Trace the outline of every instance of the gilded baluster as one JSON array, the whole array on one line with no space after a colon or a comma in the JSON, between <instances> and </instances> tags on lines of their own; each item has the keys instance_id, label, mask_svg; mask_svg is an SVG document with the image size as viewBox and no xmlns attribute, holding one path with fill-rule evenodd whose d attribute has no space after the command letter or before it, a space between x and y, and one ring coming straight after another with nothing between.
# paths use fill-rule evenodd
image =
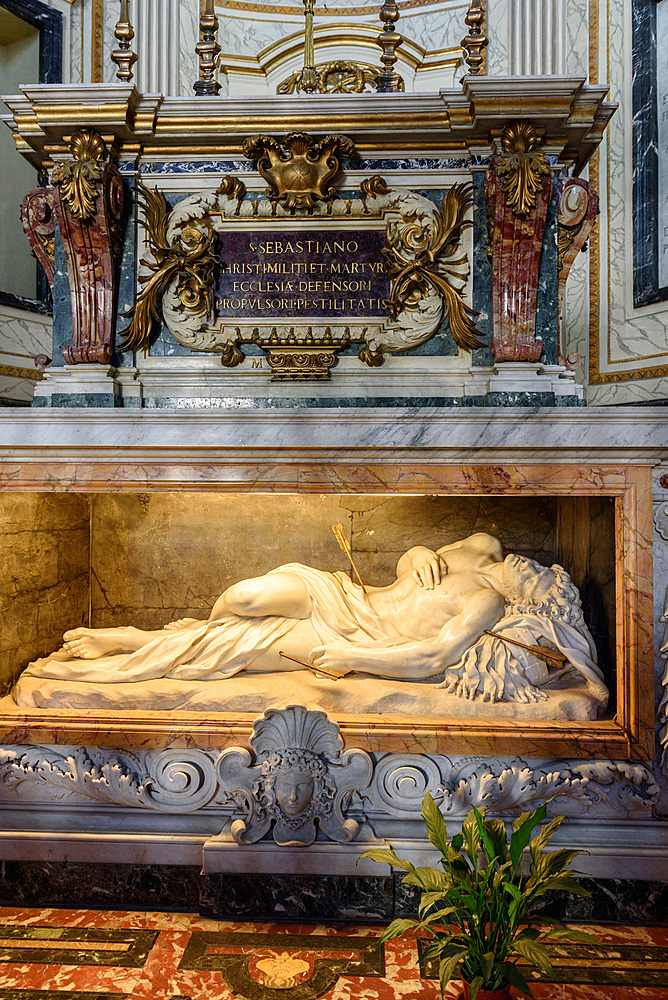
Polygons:
<instances>
[{"instance_id":1,"label":"gilded baluster","mask_svg":"<svg viewBox=\"0 0 668 1000\"><path fill-rule=\"evenodd\" d=\"M200 40L197 44L195 49L199 59L199 78L194 85L194 90L198 96L216 96L220 90L220 85L216 78L216 71L218 59L221 49L217 42L219 23L215 13L214 0L205 0L200 19Z\"/></svg>"},{"instance_id":2,"label":"gilded baluster","mask_svg":"<svg viewBox=\"0 0 668 1000\"><path fill-rule=\"evenodd\" d=\"M131 43L135 35L133 27L130 21L129 8L129 0L121 0L120 17L115 30L115 36L119 43L119 47L111 53L111 59L118 67L116 77L120 82L129 83L133 78L133 72L132 68L138 57L132 50Z\"/></svg>"},{"instance_id":3,"label":"gilded baluster","mask_svg":"<svg viewBox=\"0 0 668 1000\"><path fill-rule=\"evenodd\" d=\"M400 13L395 0L385 0L380 13L380 18L384 26L377 40L382 50L381 61L383 68L377 78L376 83L376 91L385 93L400 92L403 88L403 79L394 67L397 61L396 49L403 43L403 37L396 29L396 22L399 18Z\"/></svg>"},{"instance_id":4,"label":"gilded baluster","mask_svg":"<svg viewBox=\"0 0 668 1000\"><path fill-rule=\"evenodd\" d=\"M490 42L485 34L486 26L486 0L472 0L466 16L465 21L469 29L468 33L461 42L468 74L473 75L481 75L486 73L486 55L484 50Z\"/></svg>"}]
</instances>

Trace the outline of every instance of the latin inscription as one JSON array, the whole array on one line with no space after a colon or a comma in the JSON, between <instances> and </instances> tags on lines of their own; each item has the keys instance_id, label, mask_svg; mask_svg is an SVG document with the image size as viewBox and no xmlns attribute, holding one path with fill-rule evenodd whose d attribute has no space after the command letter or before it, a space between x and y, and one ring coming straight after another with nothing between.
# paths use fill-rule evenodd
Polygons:
<instances>
[{"instance_id":1,"label":"latin inscription","mask_svg":"<svg viewBox=\"0 0 668 1000\"><path fill-rule=\"evenodd\" d=\"M659 225L658 283L660 288L668 286L668 43L668 0L662 0L657 5L657 100L658 122L658 181Z\"/></svg>"},{"instance_id":2,"label":"latin inscription","mask_svg":"<svg viewBox=\"0 0 668 1000\"><path fill-rule=\"evenodd\" d=\"M215 281L215 314L217 318L235 317L284 318L382 317L386 315L385 301L389 295L389 279L385 271L381 252L385 242L385 230L301 230L270 232L229 231L217 234L217 250L222 262Z\"/></svg>"}]
</instances>

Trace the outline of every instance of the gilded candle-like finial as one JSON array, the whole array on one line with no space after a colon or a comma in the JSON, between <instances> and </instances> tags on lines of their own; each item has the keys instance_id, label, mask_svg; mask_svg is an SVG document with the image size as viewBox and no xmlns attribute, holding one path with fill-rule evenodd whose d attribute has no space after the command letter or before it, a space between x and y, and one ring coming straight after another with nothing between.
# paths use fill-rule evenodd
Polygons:
<instances>
[{"instance_id":1,"label":"gilded candle-like finial","mask_svg":"<svg viewBox=\"0 0 668 1000\"><path fill-rule=\"evenodd\" d=\"M484 50L490 42L485 34L486 22L485 0L472 0L464 22L469 26L469 32L461 42L468 74L473 75L483 75L486 71L486 56Z\"/></svg>"},{"instance_id":2,"label":"gilded candle-like finial","mask_svg":"<svg viewBox=\"0 0 668 1000\"><path fill-rule=\"evenodd\" d=\"M129 16L129 0L121 0L120 7L120 16L115 29L115 37L119 43L119 47L111 53L111 59L118 67L116 78L122 82L129 83L133 78L132 68L137 59L137 55L132 51L131 44L135 34Z\"/></svg>"},{"instance_id":3,"label":"gilded candle-like finial","mask_svg":"<svg viewBox=\"0 0 668 1000\"><path fill-rule=\"evenodd\" d=\"M300 89L307 93L314 93L317 89L317 73L315 64L313 28L314 4L314 0L303 0L305 21L304 65L300 80Z\"/></svg>"},{"instance_id":4,"label":"gilded candle-like finial","mask_svg":"<svg viewBox=\"0 0 668 1000\"><path fill-rule=\"evenodd\" d=\"M216 78L217 62L221 49L217 42L219 23L215 14L214 0L205 0L200 19L200 40L196 45L195 50L199 58L199 78L194 85L194 90L198 96L216 96L220 90L220 85Z\"/></svg>"},{"instance_id":5,"label":"gilded candle-like finial","mask_svg":"<svg viewBox=\"0 0 668 1000\"><path fill-rule=\"evenodd\" d=\"M385 0L379 16L383 24L383 29L376 40L382 49L381 60L383 67L376 80L376 88L377 92L391 93L403 90L403 79L394 68L397 61L396 49L403 43L403 37L396 29L395 25L400 15L396 0Z\"/></svg>"}]
</instances>

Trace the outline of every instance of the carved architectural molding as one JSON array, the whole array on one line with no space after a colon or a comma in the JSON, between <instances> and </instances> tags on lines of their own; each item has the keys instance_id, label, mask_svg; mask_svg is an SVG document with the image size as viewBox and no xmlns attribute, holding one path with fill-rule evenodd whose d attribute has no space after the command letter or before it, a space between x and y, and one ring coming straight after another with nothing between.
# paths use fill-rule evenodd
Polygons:
<instances>
[{"instance_id":1,"label":"carved architectural molding","mask_svg":"<svg viewBox=\"0 0 668 1000\"><path fill-rule=\"evenodd\" d=\"M517 814L556 796L552 812L580 815L603 806L610 814L649 814L660 793L650 769L647 765L610 761L562 761L531 763L519 757L509 759L472 757L454 758L439 756L387 754L376 762L370 790L364 797L364 810L371 820L385 816L401 819L418 816L425 791L431 791L445 815L463 818L472 806L484 807L493 815Z\"/></svg>"},{"instance_id":2,"label":"carved architectural molding","mask_svg":"<svg viewBox=\"0 0 668 1000\"><path fill-rule=\"evenodd\" d=\"M492 353L496 362L516 361L539 362L543 351L542 339L536 332L536 310L540 262L548 207L552 196L553 182L549 163L538 147L539 139L535 127L530 122L518 121L507 124L500 134L500 150L493 156L487 178L486 196L493 278L493 334Z\"/></svg>"},{"instance_id":3,"label":"carved architectural molding","mask_svg":"<svg viewBox=\"0 0 668 1000\"><path fill-rule=\"evenodd\" d=\"M55 209L52 189L47 187L39 187L29 192L24 198L21 204L21 217L23 228L35 256L43 268L50 286L53 291L54 271Z\"/></svg>"},{"instance_id":4,"label":"carved architectural molding","mask_svg":"<svg viewBox=\"0 0 668 1000\"><path fill-rule=\"evenodd\" d=\"M373 770L371 758L364 751L353 749L343 752L343 744L338 727L324 712L309 710L302 706L289 706L284 709L269 709L255 722L250 742L254 755L244 748L230 748L221 753L217 766L221 791L235 802L243 817L233 819L229 833L238 844L253 844L271 831L274 841L281 846L307 846L315 841L318 830L331 840L348 844L357 834L360 826L355 819L344 816L353 791L362 791L368 786Z\"/></svg>"},{"instance_id":5,"label":"carved architectural molding","mask_svg":"<svg viewBox=\"0 0 668 1000\"><path fill-rule=\"evenodd\" d=\"M160 750L136 752L97 748L26 745L0 747L0 803L41 803L96 802L163 813L190 814L209 807L230 818L226 828L238 843L253 843L267 834L274 820L278 839L305 845L314 839L314 819L329 838L343 843L355 838L358 822L345 812L372 822L402 820L420 823L421 800L429 789L446 815L462 818L471 806L485 806L491 814L515 815L557 794L550 810L573 816L650 816L661 792L648 765L608 760L530 762L522 758L458 757L418 754L381 754L374 764L364 750L343 751L337 728L323 713L292 706L289 710L269 710L256 722L251 752L243 746L218 752L198 750ZM288 799L301 767L305 767L304 811L284 816L279 803ZM661 763L665 774L668 742L668 670L659 712ZM288 777L288 784L275 791L280 776ZM668 627L663 652L668 660Z\"/></svg>"},{"instance_id":6,"label":"carved architectural molding","mask_svg":"<svg viewBox=\"0 0 668 1000\"><path fill-rule=\"evenodd\" d=\"M273 374L272 381L322 381L329 380L331 368L336 364L338 352L348 345L350 338L350 331L347 327L334 337L327 326L322 334L314 336L312 327L291 327L281 336L274 327L270 335L253 337L255 341L263 350Z\"/></svg>"},{"instance_id":7,"label":"carved architectural molding","mask_svg":"<svg viewBox=\"0 0 668 1000\"><path fill-rule=\"evenodd\" d=\"M91 800L121 806L129 806L169 813L190 813L204 807L216 794L215 755L200 751L175 750L147 751L139 754L98 748L25 745L13 747L0 747L0 799L35 801Z\"/></svg>"},{"instance_id":8,"label":"carved architectural molding","mask_svg":"<svg viewBox=\"0 0 668 1000\"><path fill-rule=\"evenodd\" d=\"M116 297L117 269L122 243L122 224L124 204L124 189L120 173L114 164L102 161L106 154L106 147L99 135L89 129L82 129L73 136L70 145L73 160L56 164L52 176L52 197L67 262L72 306L72 344L63 348L64 360L69 364L97 362L106 365L112 360Z\"/></svg>"}]
</instances>

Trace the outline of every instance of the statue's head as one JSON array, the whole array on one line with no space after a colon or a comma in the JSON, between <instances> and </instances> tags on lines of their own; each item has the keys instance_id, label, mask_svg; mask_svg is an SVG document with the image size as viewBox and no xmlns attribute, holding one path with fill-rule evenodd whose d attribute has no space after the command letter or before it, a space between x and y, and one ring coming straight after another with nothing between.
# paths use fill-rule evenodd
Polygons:
<instances>
[{"instance_id":1,"label":"statue's head","mask_svg":"<svg viewBox=\"0 0 668 1000\"><path fill-rule=\"evenodd\" d=\"M298 829L317 816L327 815L331 811L335 792L335 785L327 773L327 767L317 754L309 750L297 749L280 749L267 754L261 765L261 773L256 782L256 793L262 810L269 816L294 829Z\"/></svg>"},{"instance_id":2,"label":"statue's head","mask_svg":"<svg viewBox=\"0 0 668 1000\"><path fill-rule=\"evenodd\" d=\"M532 559L515 554L509 554L503 562L503 586L509 607L506 612L543 614L553 618L557 618L577 627L584 625L581 603L579 593L566 570L556 564L549 568Z\"/></svg>"}]
</instances>

